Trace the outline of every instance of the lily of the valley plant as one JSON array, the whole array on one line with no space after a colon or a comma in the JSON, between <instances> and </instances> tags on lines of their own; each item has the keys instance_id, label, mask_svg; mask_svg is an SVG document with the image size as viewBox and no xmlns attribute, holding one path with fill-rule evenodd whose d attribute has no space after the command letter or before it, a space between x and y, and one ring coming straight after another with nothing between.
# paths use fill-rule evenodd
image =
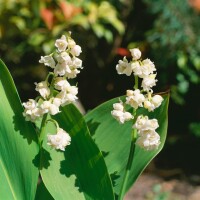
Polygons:
<instances>
[{"instance_id":1,"label":"lily of the valley plant","mask_svg":"<svg viewBox=\"0 0 200 200\"><path fill-rule=\"evenodd\" d=\"M129 63L125 56L122 61L121 59L116 67L118 74L125 74L128 76L133 75L135 80L135 84L132 90L127 90L126 93L125 104L120 99L120 103L114 103L113 106L114 109L111 113L116 120L118 120L121 125L127 121L132 120L132 143L130 151L129 157L122 187L120 193L119 199L123 199L125 189L128 176L128 171L132 164L133 160L133 156L135 148L135 144L147 151L157 149L160 144L160 135L155 131L159 126L157 118L149 119L148 115L137 114L138 107L142 107L146 108L149 112L152 112L162 104L163 98L159 95L153 95L153 91L152 87L156 85L156 69L154 63L150 59L140 60L141 56L141 52L138 48L130 49L132 59ZM127 105L131 106L133 109L132 113L126 111L125 106ZM139 78L143 79L142 80L140 89L139 87Z\"/></svg>"},{"instance_id":2,"label":"lily of the valley plant","mask_svg":"<svg viewBox=\"0 0 200 200\"><path fill-rule=\"evenodd\" d=\"M81 200L85 199L90 200L122 200L127 192L147 165L158 153L163 147L167 131L167 124L168 94L154 94L153 89L157 82L155 64L149 59L141 59L141 52L138 48L130 49L131 57L129 62L125 56L116 66L117 73L133 77L134 83L133 88L128 89L125 96L121 96L104 103L83 116L74 104L78 97L78 86L71 84L71 79L75 79L82 69L82 61L79 57L82 51L73 39L70 32L55 41L55 51L48 55L42 56L38 62L49 68L49 72L45 80L35 84L35 90L39 93L35 99L29 99L26 103L21 103L11 75L2 61L0 63L0 90L1 94L0 107L0 183L4 187L0 187L0 199L26 200L31 199Z\"/></svg>"},{"instance_id":3,"label":"lily of the valley plant","mask_svg":"<svg viewBox=\"0 0 200 200\"><path fill-rule=\"evenodd\" d=\"M43 141L43 131L47 121L48 123L47 116L48 114L55 115L60 112L59 107L72 103L77 99L78 89L76 86L71 86L68 80L76 77L82 67L82 61L78 57L82 51L80 46L76 44L69 34L67 37L63 35L60 39L57 39L55 43L56 51L50 55L44 56L38 61L51 68L54 71L49 73L45 81L40 82L36 84L36 91L38 91L40 95L35 100L31 99L27 102L22 104L25 108L23 114L26 120L34 122L42 117L42 121L40 131L38 134L40 143ZM71 138L69 134L60 127L56 121L51 119L50 121L55 123L57 129L57 133L52 135L51 134L47 135L48 139L48 144L54 148L64 151L66 146L70 144Z\"/></svg>"}]
</instances>

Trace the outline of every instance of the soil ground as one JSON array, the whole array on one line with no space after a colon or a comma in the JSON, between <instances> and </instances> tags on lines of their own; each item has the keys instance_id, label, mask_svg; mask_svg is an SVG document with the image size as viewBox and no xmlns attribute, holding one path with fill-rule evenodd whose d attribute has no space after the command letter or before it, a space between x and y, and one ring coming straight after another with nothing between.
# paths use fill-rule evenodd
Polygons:
<instances>
[{"instance_id":1,"label":"soil ground","mask_svg":"<svg viewBox=\"0 0 200 200\"><path fill-rule=\"evenodd\" d=\"M200 200L200 183L199 185L200 177L198 176L192 176L188 178L190 179L184 180L186 178L169 178L163 177L159 175L156 173L147 172L142 174L134 185L127 194L125 198L125 200Z\"/></svg>"}]
</instances>

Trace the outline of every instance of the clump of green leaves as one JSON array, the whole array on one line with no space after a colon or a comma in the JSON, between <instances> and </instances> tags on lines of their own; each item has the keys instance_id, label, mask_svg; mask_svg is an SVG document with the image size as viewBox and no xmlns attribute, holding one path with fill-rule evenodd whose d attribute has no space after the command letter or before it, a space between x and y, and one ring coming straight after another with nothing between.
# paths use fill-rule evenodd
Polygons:
<instances>
[{"instance_id":1,"label":"clump of green leaves","mask_svg":"<svg viewBox=\"0 0 200 200\"><path fill-rule=\"evenodd\" d=\"M160 145L155 149L149 152L144 150L138 146L135 148L132 160L133 164L130 168L126 169L128 155L131 144L131 137L132 123L127 123L122 126L112 117L111 113L113 104L118 103L119 97L108 101L83 116L73 104L69 104L60 108L60 112L55 115L46 115L44 119L48 118L47 122L55 121L65 130L70 134L71 140L71 144L66 147L65 151L59 151L49 146L47 142L47 134L56 132L54 123L44 123L44 120L38 121L34 124L27 122L23 114L22 104L12 78L5 64L0 59L0 92L1 96L0 107L0 178L0 198L13 200L20 199L24 200L29 199L48 199L63 200L67 199L88 200L104 199L115 200L122 199L125 194L133 184L148 164L160 151L163 147L166 137L168 121L168 117L167 113L169 100L169 94L163 95L163 100L162 105L153 112L149 113L145 108L138 109L139 114L158 119L159 126L157 130L160 138ZM124 174L128 170L129 175L125 185L123 180ZM43 134L42 142L37 139L38 131ZM120 193L121 188L124 184L123 193ZM125 95L120 99L125 100ZM41 131L38 127L42 127Z\"/></svg>"}]
</instances>

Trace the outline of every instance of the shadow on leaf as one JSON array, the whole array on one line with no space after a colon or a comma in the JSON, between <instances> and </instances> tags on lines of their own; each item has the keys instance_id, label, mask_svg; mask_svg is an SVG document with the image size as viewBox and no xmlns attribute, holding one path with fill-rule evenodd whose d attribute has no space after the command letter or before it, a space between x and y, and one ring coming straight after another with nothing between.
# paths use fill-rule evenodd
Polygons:
<instances>
[{"instance_id":1,"label":"shadow on leaf","mask_svg":"<svg viewBox=\"0 0 200 200\"><path fill-rule=\"evenodd\" d=\"M20 136L21 134L24 139L27 139L28 144L31 144L32 142L33 141L37 143L38 143L37 138L36 132L36 128L34 127L33 123L29 122L30 121L25 121L25 119L22 115L22 114L20 115L15 115L13 116L13 120L14 128L17 133L18 130L20 134ZM31 127L33 131L31 131L31 134L29 130L30 128ZM32 134L33 133L35 134Z\"/></svg>"},{"instance_id":2,"label":"shadow on leaf","mask_svg":"<svg viewBox=\"0 0 200 200\"><path fill-rule=\"evenodd\" d=\"M88 127L90 131L90 135L93 136L94 136L96 131L98 128L100 124L99 122L94 122L91 120L87 122Z\"/></svg>"},{"instance_id":3,"label":"shadow on leaf","mask_svg":"<svg viewBox=\"0 0 200 200\"><path fill-rule=\"evenodd\" d=\"M50 166L50 162L52 159L49 152L43 148L40 150L40 151L35 157L32 162L33 162L34 165L41 170L44 168L46 169Z\"/></svg>"}]
</instances>

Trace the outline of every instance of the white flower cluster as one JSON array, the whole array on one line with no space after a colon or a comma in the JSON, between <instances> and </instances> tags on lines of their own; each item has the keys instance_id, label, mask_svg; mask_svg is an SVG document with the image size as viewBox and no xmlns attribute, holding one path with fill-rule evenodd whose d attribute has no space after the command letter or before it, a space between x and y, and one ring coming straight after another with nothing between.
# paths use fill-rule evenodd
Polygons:
<instances>
[{"instance_id":1,"label":"white flower cluster","mask_svg":"<svg viewBox=\"0 0 200 200\"><path fill-rule=\"evenodd\" d=\"M154 130L157 129L159 127L157 119L148 119L148 116L139 116L136 121L136 122L133 127L137 129L138 135L139 136L136 142L138 145L146 150L152 150L157 149L160 143L160 137L158 133Z\"/></svg>"},{"instance_id":2,"label":"white flower cluster","mask_svg":"<svg viewBox=\"0 0 200 200\"><path fill-rule=\"evenodd\" d=\"M131 113L125 111L124 108L122 101L119 102L121 103L117 103L113 104L114 109L115 110L111 111L111 113L115 119L116 119L120 122L119 123L123 124L125 121L130 121L128 120L133 119L133 115L132 117Z\"/></svg>"},{"instance_id":3,"label":"white flower cluster","mask_svg":"<svg viewBox=\"0 0 200 200\"><path fill-rule=\"evenodd\" d=\"M130 49L131 55L132 55L132 59L129 63L125 56L123 59L124 60L119 60L119 62L116 67L118 74L125 74L129 77L132 73L133 74L138 77L143 79L142 82L142 87L144 91L150 91L152 87L156 85L157 80L154 78L156 78L156 74L154 74L154 71L156 71L155 65L154 64L150 59L140 60L141 54L140 50L137 48L133 48L135 49Z\"/></svg>"},{"instance_id":4,"label":"white flower cluster","mask_svg":"<svg viewBox=\"0 0 200 200\"><path fill-rule=\"evenodd\" d=\"M156 85L157 80L156 79L156 73L154 73L156 70L154 63L149 59L141 60L141 52L138 48L130 49L130 51L133 59L129 62L124 56L123 60L119 60L119 62L116 67L117 73L120 74L124 74L128 76L132 74L137 78L135 79L141 78L142 80L141 84L142 90L138 89L138 85L136 85L136 89L132 90L126 90L126 100L124 104L120 99L120 103L115 103L113 106L114 110L111 113L114 118L122 124L127 121L135 118L131 113L125 111L124 105L126 104L132 107L136 114L136 110L140 107L146 108L149 112L153 111L161 105L163 98L159 95L153 95L152 87ZM147 150L151 150L157 148L160 143L160 136L154 130L159 126L156 119L149 120L147 116L145 117L138 116L136 123L137 124L132 127L138 129L138 138L136 144L143 148ZM143 127L139 128L139 123L144 123ZM151 125L156 123L157 125L153 129Z\"/></svg>"},{"instance_id":5,"label":"white flower cluster","mask_svg":"<svg viewBox=\"0 0 200 200\"><path fill-rule=\"evenodd\" d=\"M26 120L34 122L45 114L49 113L50 115L54 115L60 112L59 107L67 104L72 103L77 100L78 88L69 84L68 79L75 78L82 68L82 61L78 57L82 51L80 46L76 44L69 34L67 37L63 35L61 38L56 40L55 44L56 52L46 56L42 56L38 63L43 63L44 65L49 67L53 69L53 74L52 72L47 76L46 80L38 83L34 83L37 85L35 89L39 92L40 96L37 100L31 99L27 102L22 104L25 108L23 114ZM64 135L64 131L58 131L57 135L48 136L48 143L49 145L62 150L64 146L68 145L70 140L67 140Z\"/></svg>"}]
</instances>

